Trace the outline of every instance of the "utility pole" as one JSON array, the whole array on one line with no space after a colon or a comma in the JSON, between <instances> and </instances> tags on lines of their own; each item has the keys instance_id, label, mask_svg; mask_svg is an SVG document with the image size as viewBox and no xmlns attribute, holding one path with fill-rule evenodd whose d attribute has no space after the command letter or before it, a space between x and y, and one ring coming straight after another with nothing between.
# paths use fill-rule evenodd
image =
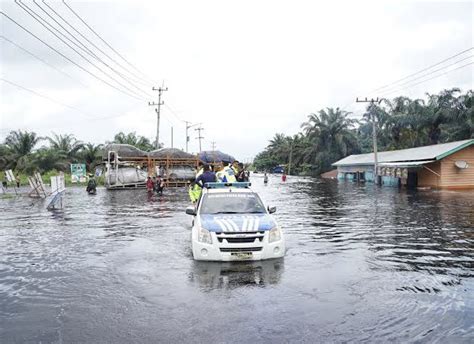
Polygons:
<instances>
[{"instance_id":1,"label":"utility pole","mask_svg":"<svg viewBox=\"0 0 474 344\"><path fill-rule=\"evenodd\" d=\"M199 152L201 152L202 151L201 146L201 141L204 137L201 136L201 131L205 129L200 126L197 128L193 130L198 131L198 137L195 138L199 140Z\"/></svg>"},{"instance_id":2,"label":"utility pole","mask_svg":"<svg viewBox=\"0 0 474 344\"><path fill-rule=\"evenodd\" d=\"M287 171L287 174L290 175L291 171L292 157L293 147L293 143L290 143L290 147L289 160Z\"/></svg>"},{"instance_id":3,"label":"utility pole","mask_svg":"<svg viewBox=\"0 0 474 344\"><path fill-rule=\"evenodd\" d=\"M215 162L217 160L216 153L216 142L214 141L211 142L212 147L212 151L213 161Z\"/></svg>"},{"instance_id":4,"label":"utility pole","mask_svg":"<svg viewBox=\"0 0 474 344\"><path fill-rule=\"evenodd\" d=\"M188 130L193 127L197 125L201 125L203 123L190 124L192 123L188 121L184 121L186 125L186 152L188 152L188 144L190 140L190 138L188 134Z\"/></svg>"},{"instance_id":5,"label":"utility pole","mask_svg":"<svg viewBox=\"0 0 474 344\"><path fill-rule=\"evenodd\" d=\"M153 91L158 91L158 101L157 103L153 102L149 102L148 105L151 106L156 106L155 111L157 114L157 122L156 137L155 148L159 150L159 138L160 118L160 111L161 107L164 103L164 101L161 101L161 96L164 91L168 91L168 87L165 88L163 84L162 87L157 88L153 87L152 88Z\"/></svg>"},{"instance_id":6,"label":"utility pole","mask_svg":"<svg viewBox=\"0 0 474 344\"><path fill-rule=\"evenodd\" d=\"M171 148L173 148L173 126L171 126Z\"/></svg>"},{"instance_id":7,"label":"utility pole","mask_svg":"<svg viewBox=\"0 0 474 344\"><path fill-rule=\"evenodd\" d=\"M356 102L361 103L370 103L369 108L369 113L372 118L373 136L373 140L374 162L374 180L375 184L378 184L378 161L377 142L376 121L375 114L374 103L376 103L380 104L381 100L377 97L376 99L373 98L369 100L366 96L366 98L362 100L357 99L356 97Z\"/></svg>"}]
</instances>

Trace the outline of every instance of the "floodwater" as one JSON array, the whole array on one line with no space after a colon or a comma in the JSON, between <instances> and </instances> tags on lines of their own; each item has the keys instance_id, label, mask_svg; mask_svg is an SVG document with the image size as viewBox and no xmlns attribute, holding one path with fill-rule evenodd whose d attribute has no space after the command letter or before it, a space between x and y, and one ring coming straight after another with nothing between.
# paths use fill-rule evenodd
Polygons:
<instances>
[{"instance_id":1,"label":"floodwater","mask_svg":"<svg viewBox=\"0 0 474 344\"><path fill-rule=\"evenodd\" d=\"M414 191L291 177L284 184L274 176L265 187L261 177L253 177L254 187L268 204L277 206L276 217L286 232L287 254L283 260L239 264L199 263L193 261L190 249L190 217L183 212L189 201L183 189L166 189L165 196L149 199L144 190L110 191L99 189L97 195L89 197L82 188L68 188L64 211L47 212L43 202L25 197L0 199L0 343L217 343L256 342L268 343L305 342L408 342L473 343L474 334L474 191Z\"/></svg>"}]
</instances>

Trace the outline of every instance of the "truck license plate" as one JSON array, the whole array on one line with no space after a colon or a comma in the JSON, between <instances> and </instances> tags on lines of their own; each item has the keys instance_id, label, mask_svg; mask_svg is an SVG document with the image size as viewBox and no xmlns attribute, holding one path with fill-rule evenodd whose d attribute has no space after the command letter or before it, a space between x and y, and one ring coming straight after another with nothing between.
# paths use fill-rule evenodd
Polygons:
<instances>
[{"instance_id":1,"label":"truck license plate","mask_svg":"<svg viewBox=\"0 0 474 344\"><path fill-rule=\"evenodd\" d=\"M250 259L252 258L252 252L234 252L230 254L232 255L231 256L235 257L235 258L243 260Z\"/></svg>"}]
</instances>

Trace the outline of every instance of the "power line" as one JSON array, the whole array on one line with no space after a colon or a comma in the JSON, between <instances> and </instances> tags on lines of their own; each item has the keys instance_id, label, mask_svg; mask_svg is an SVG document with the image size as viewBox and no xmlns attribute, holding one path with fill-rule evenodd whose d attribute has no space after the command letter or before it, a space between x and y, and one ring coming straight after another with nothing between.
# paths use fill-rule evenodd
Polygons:
<instances>
[{"instance_id":1,"label":"power line","mask_svg":"<svg viewBox=\"0 0 474 344\"><path fill-rule=\"evenodd\" d=\"M65 59L93 77L120 92L138 100L143 100L139 98L122 90L111 84L107 81L91 72L80 65L62 53L40 38L10 17L1 10L0 13L19 27L25 31L45 45L49 48L54 51Z\"/></svg>"},{"instance_id":2,"label":"power line","mask_svg":"<svg viewBox=\"0 0 474 344\"><path fill-rule=\"evenodd\" d=\"M389 94L396 92L400 92L401 91L412 87L420 84L434 79L445 75L457 70L461 69L470 65L474 64L474 62L471 62L469 63L456 68L443 73L430 78L419 82L408 86L397 90L394 90L388 93Z\"/></svg>"},{"instance_id":3,"label":"power line","mask_svg":"<svg viewBox=\"0 0 474 344\"><path fill-rule=\"evenodd\" d=\"M395 90L392 91L386 94L386 95L405 90L423 83L437 78L448 74L455 71L474 64L474 62L469 62L471 63L468 63L458 67L445 72L434 76L425 80L423 80L414 84ZM363 116L363 114L358 114L360 115L356 115L356 117Z\"/></svg>"},{"instance_id":4,"label":"power line","mask_svg":"<svg viewBox=\"0 0 474 344\"><path fill-rule=\"evenodd\" d=\"M423 69L417 72L411 74L395 81L375 89L374 90L369 93L372 93L378 91L394 84L396 84L409 78L416 75L435 67L445 62L463 54L474 49L474 47L470 47L472 48L467 49L449 57L437 63Z\"/></svg>"},{"instance_id":5,"label":"power line","mask_svg":"<svg viewBox=\"0 0 474 344\"><path fill-rule=\"evenodd\" d=\"M149 86L152 84L144 81L147 81L146 80L140 77L125 67L115 59L105 52L93 42L90 40L72 25L62 16L50 6L47 4L45 0L42 0L43 4L47 7L58 17L85 40L99 51L124 70L136 79L139 79L134 81L141 84L145 86Z\"/></svg>"},{"instance_id":6,"label":"power line","mask_svg":"<svg viewBox=\"0 0 474 344\"><path fill-rule=\"evenodd\" d=\"M173 114L176 119L182 122L186 122L180 118L177 114L168 104L164 104L167 109Z\"/></svg>"},{"instance_id":7,"label":"power line","mask_svg":"<svg viewBox=\"0 0 474 344\"><path fill-rule=\"evenodd\" d=\"M53 17L34 0L33 3L52 20L62 29L72 37L76 42L80 44L80 46L70 39L61 33L61 35L74 45L82 50L104 65L136 89L143 93L147 96L150 96L146 92L139 87L135 85L134 81L122 73L117 70L102 59L98 56L84 44L80 40ZM54 28L48 21L43 18L36 12L29 8L31 11L39 17L49 25ZM55 29L59 34L61 32L55 28ZM107 73L101 71L105 74ZM21 2L20 0L17 2Z\"/></svg>"},{"instance_id":8,"label":"power line","mask_svg":"<svg viewBox=\"0 0 474 344\"><path fill-rule=\"evenodd\" d=\"M100 120L113 118L126 116L125 114L121 115L108 116L104 117L96 117L96 115L85 112L76 107L68 105L56 100L55 99L30 89L8 80L4 79L5 78L0 78L0 80L6 83L33 94L37 96L48 100L52 102L67 108L69 108L82 114L83 114L89 118L89 120Z\"/></svg>"},{"instance_id":9,"label":"power line","mask_svg":"<svg viewBox=\"0 0 474 344\"><path fill-rule=\"evenodd\" d=\"M53 65L38 56L33 53L22 47L18 44L2 35L0 35L0 39L1 38L28 54L45 64L51 68L57 71L71 79L76 81L86 88L90 87L84 84L79 80L75 78L69 74L57 68Z\"/></svg>"},{"instance_id":10,"label":"power line","mask_svg":"<svg viewBox=\"0 0 474 344\"><path fill-rule=\"evenodd\" d=\"M151 80L146 77L147 76L127 60L118 52L108 43L90 26L70 7L67 3L63 0L64 5L92 32L106 45L114 52L125 62L131 67L135 70L141 74L150 82L152 82Z\"/></svg>"},{"instance_id":11,"label":"power line","mask_svg":"<svg viewBox=\"0 0 474 344\"><path fill-rule=\"evenodd\" d=\"M398 85L399 86L394 86L395 88L409 84L413 82L414 81L421 79L425 77L433 74L449 67L456 65L460 62L470 59L474 57L474 55L471 55L467 57L457 61L453 63L435 70L428 73L415 78L403 83ZM391 86L388 90L384 91L381 93L382 95L388 92L388 94L393 93L394 90Z\"/></svg>"},{"instance_id":12,"label":"power line","mask_svg":"<svg viewBox=\"0 0 474 344\"><path fill-rule=\"evenodd\" d=\"M126 89L131 93L139 97L140 95L135 91L134 91L127 86L123 84L119 81L105 72L81 53L60 37L48 27L44 23L48 24L51 28L55 30L64 37L77 46L77 44L73 42L67 37L62 33L60 32L44 19L39 15L33 11L27 6L19 1L15 1L15 3L34 19L51 33L58 39L77 54L94 67L108 77L117 83L117 84ZM141 99L144 100L144 98Z\"/></svg>"}]
</instances>

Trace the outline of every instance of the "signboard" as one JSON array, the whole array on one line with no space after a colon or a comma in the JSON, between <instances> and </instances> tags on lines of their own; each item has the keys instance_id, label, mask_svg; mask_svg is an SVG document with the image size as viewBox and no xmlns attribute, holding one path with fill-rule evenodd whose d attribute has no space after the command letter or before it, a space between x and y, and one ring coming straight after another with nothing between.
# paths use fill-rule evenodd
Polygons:
<instances>
[{"instance_id":1,"label":"signboard","mask_svg":"<svg viewBox=\"0 0 474 344\"><path fill-rule=\"evenodd\" d=\"M11 169L6 171L5 170L5 175L9 183L10 182L16 182L15 176L14 175Z\"/></svg>"},{"instance_id":2,"label":"signboard","mask_svg":"<svg viewBox=\"0 0 474 344\"><path fill-rule=\"evenodd\" d=\"M71 182L74 183L80 182L82 183L86 181L86 165L84 164L71 164Z\"/></svg>"},{"instance_id":3,"label":"signboard","mask_svg":"<svg viewBox=\"0 0 474 344\"><path fill-rule=\"evenodd\" d=\"M62 209L64 207L63 196L65 192L65 185L64 174L61 173L59 176L52 176L51 179L51 194L47 207L48 210Z\"/></svg>"},{"instance_id":4,"label":"signboard","mask_svg":"<svg viewBox=\"0 0 474 344\"><path fill-rule=\"evenodd\" d=\"M28 179L30 186L32 190L29 192L29 196L32 197L39 197L44 198L47 196L45 186L43 182L42 178L39 172L35 172L33 176L29 176Z\"/></svg>"},{"instance_id":5,"label":"signboard","mask_svg":"<svg viewBox=\"0 0 474 344\"><path fill-rule=\"evenodd\" d=\"M96 167L95 171L95 175L96 177L100 177L102 175L103 171L103 169L99 167Z\"/></svg>"}]
</instances>

